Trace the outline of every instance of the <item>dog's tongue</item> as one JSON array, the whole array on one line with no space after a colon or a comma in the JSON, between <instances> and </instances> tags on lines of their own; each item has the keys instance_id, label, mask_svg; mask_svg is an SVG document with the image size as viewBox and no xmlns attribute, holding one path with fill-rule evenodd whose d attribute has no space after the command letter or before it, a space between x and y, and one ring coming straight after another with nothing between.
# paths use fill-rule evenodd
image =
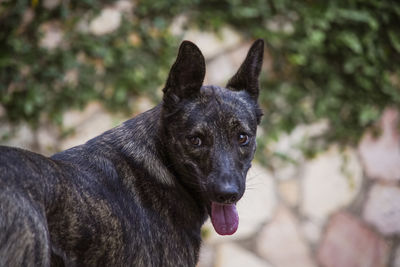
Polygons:
<instances>
[{"instance_id":1,"label":"dog's tongue","mask_svg":"<svg viewBox=\"0 0 400 267\"><path fill-rule=\"evenodd\" d=\"M213 202L211 204L211 220L214 228L217 233L221 235L231 235L235 233L238 227L239 219L237 210L235 204L221 204Z\"/></svg>"}]
</instances>

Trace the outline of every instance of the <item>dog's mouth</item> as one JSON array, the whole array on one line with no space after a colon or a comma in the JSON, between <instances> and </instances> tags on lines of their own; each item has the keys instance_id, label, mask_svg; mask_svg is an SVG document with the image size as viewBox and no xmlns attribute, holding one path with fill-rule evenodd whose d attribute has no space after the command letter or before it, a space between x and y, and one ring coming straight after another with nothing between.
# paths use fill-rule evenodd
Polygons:
<instances>
[{"instance_id":1,"label":"dog's mouth","mask_svg":"<svg viewBox=\"0 0 400 267\"><path fill-rule=\"evenodd\" d=\"M211 202L211 218L212 224L216 232L221 235L230 235L234 234L237 230L239 222L238 211L237 213L236 204L224 204L215 202Z\"/></svg>"}]
</instances>

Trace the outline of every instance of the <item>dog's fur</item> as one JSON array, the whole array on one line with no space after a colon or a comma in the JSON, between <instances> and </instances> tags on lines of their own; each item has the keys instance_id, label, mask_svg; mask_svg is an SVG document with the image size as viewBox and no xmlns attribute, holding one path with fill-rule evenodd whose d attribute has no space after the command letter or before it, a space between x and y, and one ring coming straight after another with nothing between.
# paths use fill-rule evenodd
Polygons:
<instances>
[{"instance_id":1,"label":"dog's fur","mask_svg":"<svg viewBox=\"0 0 400 267\"><path fill-rule=\"evenodd\" d=\"M264 45L262 40L256 40L241 67L225 88L214 86L202 86L205 73L204 59L199 49L191 42L184 41L181 45L177 59L170 72L164 91L163 101L158 106L91 140L84 144L56 154L49 158L21 149L6 147L0 147L0 266L196 266L201 241L200 228L211 211L211 202L235 204L244 193L246 175L254 155L256 130L262 114L257 103L259 90L258 79L262 63Z\"/></svg>"}]
</instances>

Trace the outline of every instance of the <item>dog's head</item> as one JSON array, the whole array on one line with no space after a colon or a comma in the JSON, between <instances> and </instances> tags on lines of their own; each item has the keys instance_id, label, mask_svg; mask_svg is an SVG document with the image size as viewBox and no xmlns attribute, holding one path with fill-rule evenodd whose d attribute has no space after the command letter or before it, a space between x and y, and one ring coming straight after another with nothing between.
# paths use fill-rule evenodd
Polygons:
<instances>
[{"instance_id":1,"label":"dog's head","mask_svg":"<svg viewBox=\"0 0 400 267\"><path fill-rule=\"evenodd\" d=\"M264 44L263 40L257 40L250 49L246 58L237 72L229 81L226 88L214 86L202 86L205 73L205 63L204 58L198 47L189 41L185 41L181 44L176 61L172 67L164 90L162 120L166 152L174 172L183 184L197 194L199 199L207 208L216 231L221 235L233 234L238 226L238 216L235 204L242 196L245 190L246 176L256 149L256 130L261 118L262 114L257 102L259 91L258 77L262 66Z\"/></svg>"}]
</instances>

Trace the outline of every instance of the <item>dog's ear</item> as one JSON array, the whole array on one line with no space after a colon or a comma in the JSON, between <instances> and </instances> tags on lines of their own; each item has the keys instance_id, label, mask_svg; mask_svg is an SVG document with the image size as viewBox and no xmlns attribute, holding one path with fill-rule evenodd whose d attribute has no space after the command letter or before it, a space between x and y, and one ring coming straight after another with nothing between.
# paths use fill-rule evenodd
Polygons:
<instances>
[{"instance_id":1,"label":"dog's ear","mask_svg":"<svg viewBox=\"0 0 400 267\"><path fill-rule=\"evenodd\" d=\"M184 98L189 98L193 97L199 93L205 76L205 60L200 50L196 45L189 41L183 41L180 46L177 58L171 69L164 90L163 88L164 96L164 103L168 104L172 101L175 103Z\"/></svg>"},{"instance_id":2,"label":"dog's ear","mask_svg":"<svg viewBox=\"0 0 400 267\"><path fill-rule=\"evenodd\" d=\"M255 99L257 99L259 94L259 83L258 79L262 66L263 61L264 45L264 41L261 39L259 39L254 42L249 51L244 61L237 72L228 82L226 87L232 90L236 91L245 90Z\"/></svg>"}]
</instances>

